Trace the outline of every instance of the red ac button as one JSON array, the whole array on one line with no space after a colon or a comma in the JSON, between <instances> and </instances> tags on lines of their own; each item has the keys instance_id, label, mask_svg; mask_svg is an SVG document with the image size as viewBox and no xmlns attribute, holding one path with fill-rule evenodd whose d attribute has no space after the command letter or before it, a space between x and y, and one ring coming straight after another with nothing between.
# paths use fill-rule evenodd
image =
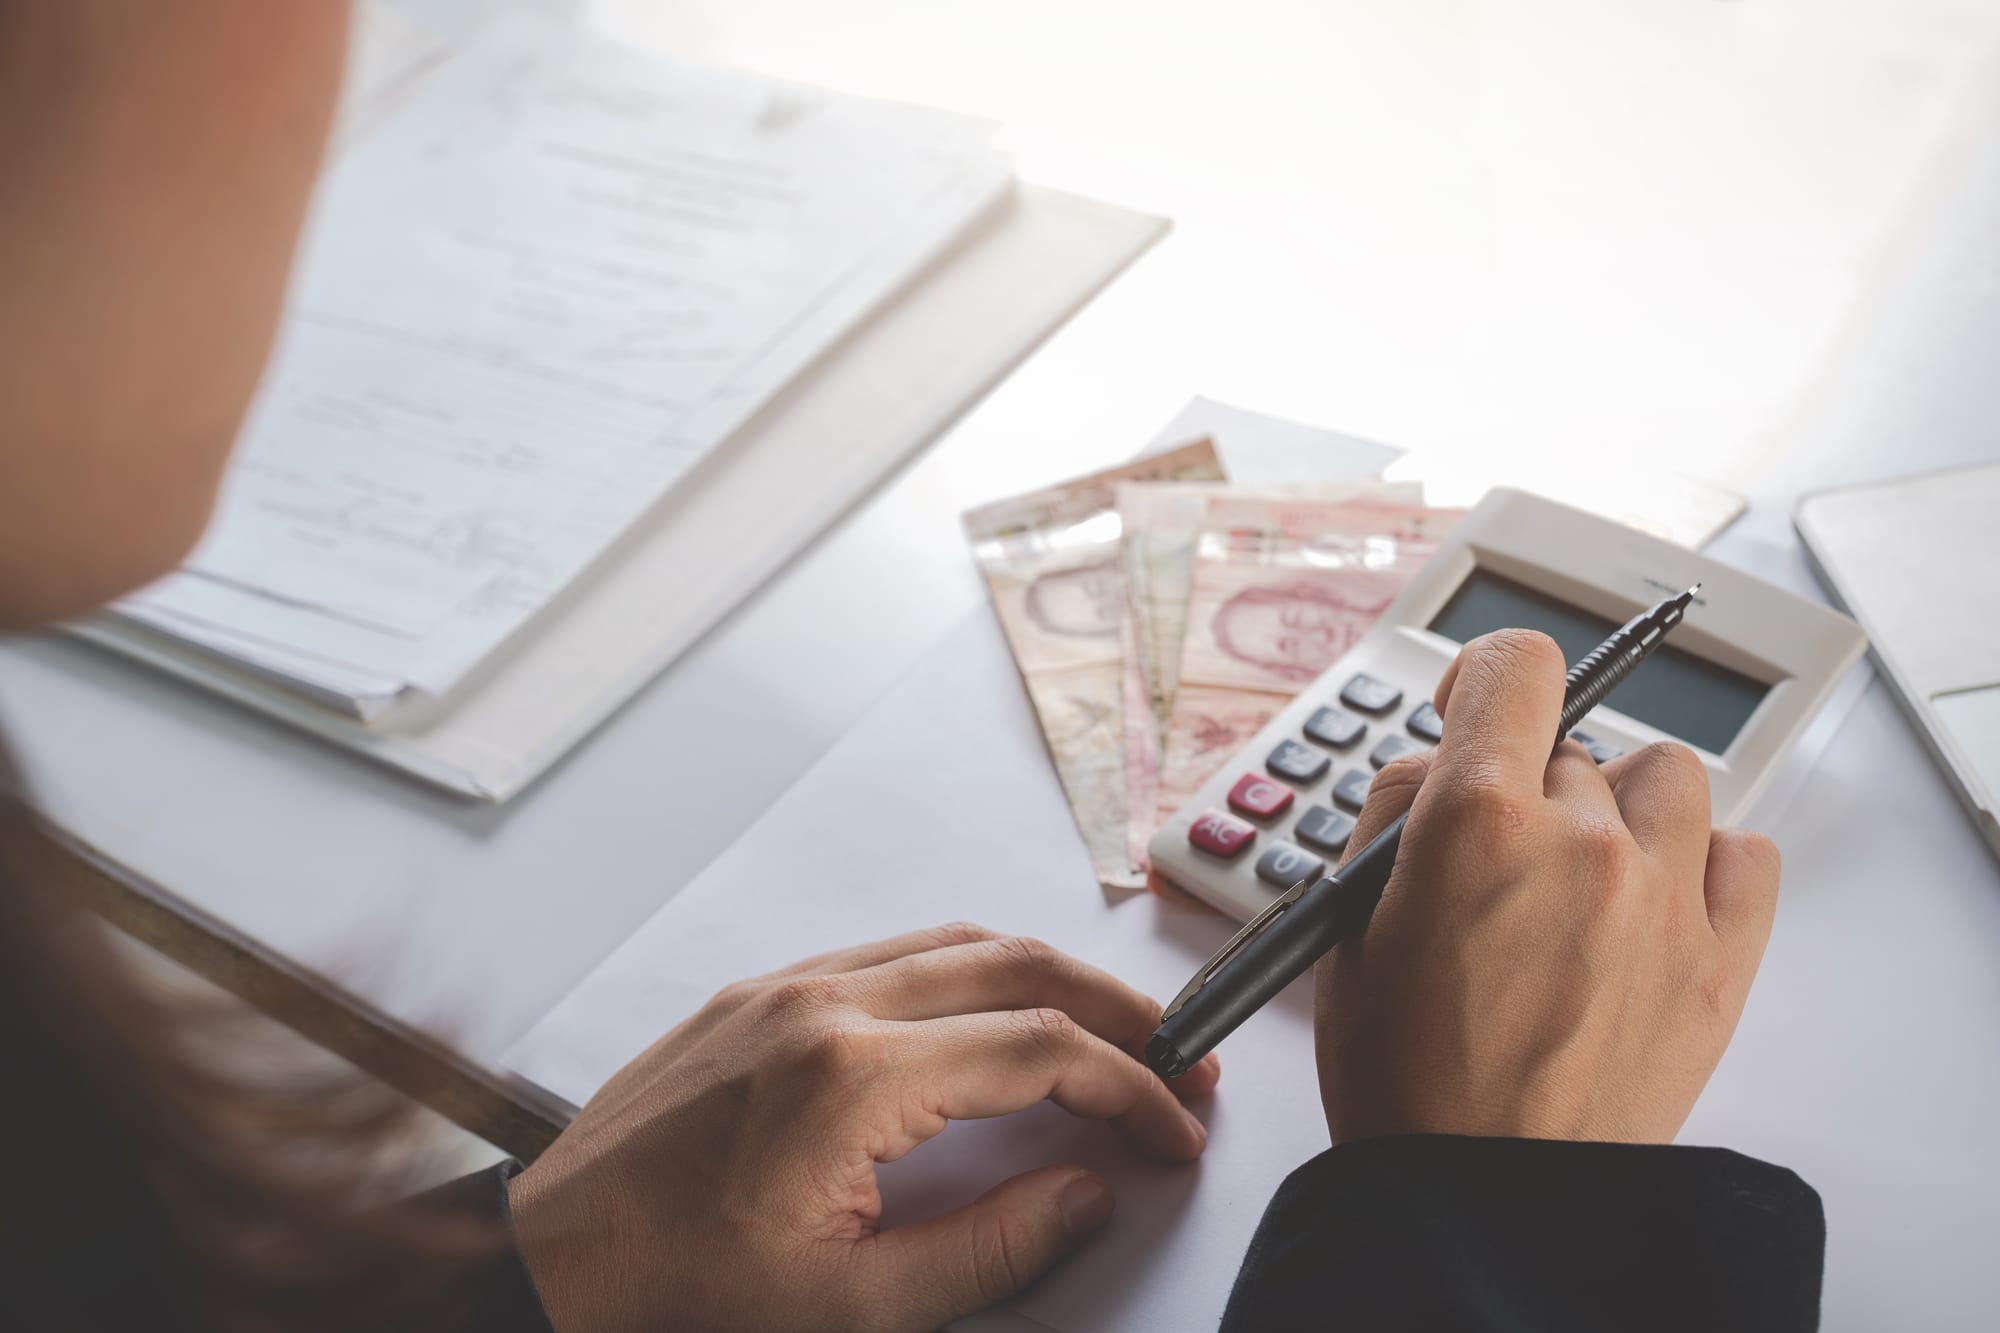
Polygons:
<instances>
[{"instance_id":1,"label":"red ac button","mask_svg":"<svg viewBox=\"0 0 2000 1333\"><path fill-rule=\"evenodd\" d=\"M1211 809L1204 812L1192 822L1187 837L1191 844L1214 855L1225 858L1234 856L1250 844L1256 836L1256 830L1248 824L1221 811Z\"/></svg>"}]
</instances>

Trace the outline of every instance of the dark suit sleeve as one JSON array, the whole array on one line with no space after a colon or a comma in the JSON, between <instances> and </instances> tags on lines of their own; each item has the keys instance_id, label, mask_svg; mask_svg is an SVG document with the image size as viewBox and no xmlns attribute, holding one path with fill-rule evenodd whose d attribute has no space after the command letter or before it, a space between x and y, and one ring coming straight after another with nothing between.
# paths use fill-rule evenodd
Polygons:
<instances>
[{"instance_id":1,"label":"dark suit sleeve","mask_svg":"<svg viewBox=\"0 0 2000 1333\"><path fill-rule=\"evenodd\" d=\"M423 1194L413 1201L423 1207L481 1219L504 1231L507 1243L485 1260L472 1276L469 1297L473 1314L462 1326L484 1333L554 1333L514 1238L506 1183L522 1169L520 1162L508 1159L487 1170L454 1181Z\"/></svg>"},{"instance_id":2,"label":"dark suit sleeve","mask_svg":"<svg viewBox=\"0 0 2000 1333\"><path fill-rule=\"evenodd\" d=\"M1625 1330L1784 1333L1817 1328L1825 1228L1819 1196L1794 1173L1723 1149L1404 1135L1353 1142L1330 1149L1290 1175L1268 1207L1232 1292L1222 1326L1224 1333L1280 1333L1284 1330L1536 1331Z\"/></svg>"}]
</instances>

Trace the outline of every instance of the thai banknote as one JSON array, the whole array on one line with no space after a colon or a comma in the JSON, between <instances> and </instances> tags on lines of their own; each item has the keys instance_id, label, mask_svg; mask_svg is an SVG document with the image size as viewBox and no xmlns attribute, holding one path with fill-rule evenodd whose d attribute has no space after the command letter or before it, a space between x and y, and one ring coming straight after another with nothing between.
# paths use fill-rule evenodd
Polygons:
<instances>
[{"instance_id":1,"label":"thai banknote","mask_svg":"<svg viewBox=\"0 0 2000 1333\"><path fill-rule=\"evenodd\" d=\"M1212 482L1120 483L1117 495L1124 543L1131 640L1125 668L1125 746L1128 801L1128 853L1136 866L1146 866L1146 843L1158 823L1160 767L1178 685L1183 638L1193 580L1195 551L1210 500L1221 498L1250 502L1367 500L1413 507L1422 505L1422 486L1416 482L1339 481L1251 487Z\"/></svg>"},{"instance_id":2,"label":"thai banknote","mask_svg":"<svg viewBox=\"0 0 2000 1333\"><path fill-rule=\"evenodd\" d=\"M1208 777L1307 684L1316 679L1363 636L1464 511L1370 501L1242 500L1224 496L1208 500L1196 549L1175 697L1163 749L1157 807L1162 818L1186 802Z\"/></svg>"},{"instance_id":3,"label":"thai banknote","mask_svg":"<svg viewBox=\"0 0 2000 1333\"><path fill-rule=\"evenodd\" d=\"M1145 876L1127 852L1128 801L1124 771L1124 703L1128 604L1116 489L1121 481L1221 479L1222 473L1211 443L1203 442L969 512L963 523L1098 879L1108 889L1141 888Z\"/></svg>"}]
</instances>

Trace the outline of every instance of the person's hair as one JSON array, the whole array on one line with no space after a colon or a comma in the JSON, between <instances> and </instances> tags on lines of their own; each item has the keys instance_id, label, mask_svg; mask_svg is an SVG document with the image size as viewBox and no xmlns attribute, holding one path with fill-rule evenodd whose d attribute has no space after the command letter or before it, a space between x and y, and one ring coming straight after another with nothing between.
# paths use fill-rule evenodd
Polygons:
<instances>
[{"instance_id":1,"label":"person's hair","mask_svg":"<svg viewBox=\"0 0 2000 1333\"><path fill-rule=\"evenodd\" d=\"M342 1074L305 1086L250 1086L222 1074L202 1050L219 1036L217 1016L192 1013L147 986L116 953L102 926L25 879L5 851L34 832L0 749L0 1093L0 1328L54 1332L241 1333L464 1327L476 1271L504 1241L490 1226L440 1207L388 1206L371 1187L371 1170L401 1137L405 1105L365 1078Z\"/></svg>"}]
</instances>

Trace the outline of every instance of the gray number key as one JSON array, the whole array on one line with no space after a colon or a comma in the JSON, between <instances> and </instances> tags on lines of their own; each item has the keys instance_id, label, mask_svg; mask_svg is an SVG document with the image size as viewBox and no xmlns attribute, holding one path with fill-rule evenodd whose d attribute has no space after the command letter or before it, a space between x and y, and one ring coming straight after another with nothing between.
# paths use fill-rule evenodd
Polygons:
<instances>
[{"instance_id":1,"label":"gray number key","mask_svg":"<svg viewBox=\"0 0 2000 1333\"><path fill-rule=\"evenodd\" d=\"M1368 790L1372 781L1372 773L1361 769L1353 769L1348 771L1338 780L1333 789L1333 797L1336 802L1354 811L1359 811L1365 803Z\"/></svg>"},{"instance_id":2,"label":"gray number key","mask_svg":"<svg viewBox=\"0 0 2000 1333\"><path fill-rule=\"evenodd\" d=\"M1282 841L1271 846L1256 862L1256 874L1266 882L1282 889L1289 889L1303 879L1317 878L1324 869L1324 861Z\"/></svg>"},{"instance_id":3,"label":"gray number key","mask_svg":"<svg viewBox=\"0 0 2000 1333\"><path fill-rule=\"evenodd\" d=\"M1300 841L1317 850L1336 855L1345 847L1355 827L1354 819L1328 807L1316 805L1308 808L1295 826L1294 834Z\"/></svg>"},{"instance_id":4,"label":"gray number key","mask_svg":"<svg viewBox=\"0 0 2000 1333\"><path fill-rule=\"evenodd\" d=\"M1363 720L1338 708L1322 707L1314 712L1304 725L1304 731L1310 739L1337 749L1345 749L1360 739L1367 727Z\"/></svg>"},{"instance_id":5,"label":"gray number key","mask_svg":"<svg viewBox=\"0 0 2000 1333\"><path fill-rule=\"evenodd\" d=\"M1401 689L1390 683L1365 674L1356 674L1343 688L1340 695L1341 702L1351 708L1370 714L1381 714L1393 709L1401 701L1403 694Z\"/></svg>"},{"instance_id":6,"label":"gray number key","mask_svg":"<svg viewBox=\"0 0 2000 1333\"><path fill-rule=\"evenodd\" d=\"M1371 751L1369 757L1371 764L1377 768L1383 767L1406 754L1420 751L1428 748L1403 736L1393 733L1383 737Z\"/></svg>"},{"instance_id":7,"label":"gray number key","mask_svg":"<svg viewBox=\"0 0 2000 1333\"><path fill-rule=\"evenodd\" d=\"M1323 753L1297 741L1285 739L1267 756L1266 765L1272 774L1301 783L1313 783L1324 775L1330 766L1330 758Z\"/></svg>"}]
</instances>

